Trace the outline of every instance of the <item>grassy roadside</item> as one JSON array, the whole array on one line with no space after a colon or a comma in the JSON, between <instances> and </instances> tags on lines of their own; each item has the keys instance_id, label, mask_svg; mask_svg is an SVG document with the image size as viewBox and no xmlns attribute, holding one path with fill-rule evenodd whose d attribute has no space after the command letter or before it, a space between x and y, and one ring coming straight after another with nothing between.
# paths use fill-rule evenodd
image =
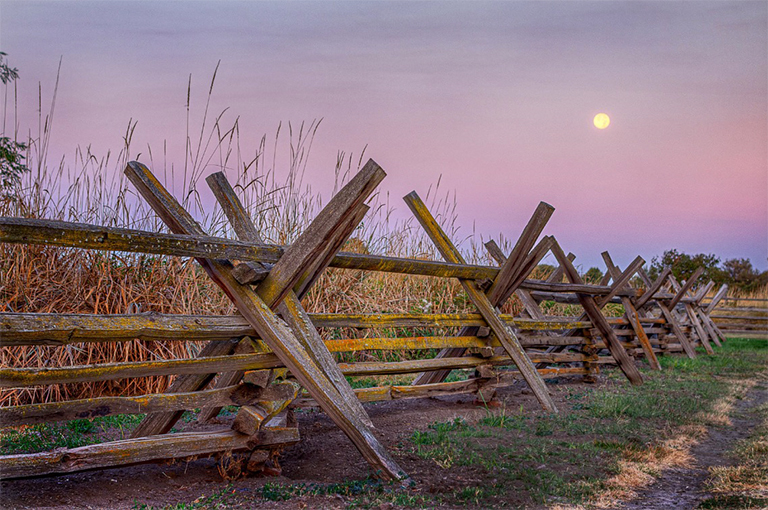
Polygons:
<instances>
[{"instance_id":1,"label":"grassy roadside","mask_svg":"<svg viewBox=\"0 0 768 510\"><path fill-rule=\"evenodd\" d=\"M644 372L647 383L638 387L628 387L617 371L608 371L604 385L568 387L560 415L532 414L508 407L490 410L478 421L471 424L459 418L449 422L434 423L425 430L416 430L401 446L401 452L433 466L440 477L456 481L451 491L436 491L427 479L408 490L398 490L369 479L348 481L331 485L283 485L271 482L244 494L236 489L219 492L212 507L206 499L166 508L248 508L260 500L263 504L291 501L300 507L351 507L355 508L402 507L452 507L599 508L628 497L663 474L664 468L690 463L689 448L706 433L707 427L728 425L734 402L757 383L768 364L768 340L732 339L713 356L700 355L695 361L680 357L662 357L663 372ZM763 423L735 454L745 455L745 469L738 471L751 480L765 474L766 432L768 428L768 410L762 406ZM713 473L713 488L721 487L723 477L730 480L734 473ZM139 508L152 508L137 502ZM743 487L731 484L731 489Z\"/></svg>"}]
</instances>

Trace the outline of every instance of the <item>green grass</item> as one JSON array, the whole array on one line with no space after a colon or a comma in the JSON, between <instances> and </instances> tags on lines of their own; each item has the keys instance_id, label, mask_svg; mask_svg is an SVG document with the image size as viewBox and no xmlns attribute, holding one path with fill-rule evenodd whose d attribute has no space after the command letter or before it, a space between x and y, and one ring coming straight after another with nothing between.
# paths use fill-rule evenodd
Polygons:
<instances>
[{"instance_id":1,"label":"green grass","mask_svg":"<svg viewBox=\"0 0 768 510\"><path fill-rule=\"evenodd\" d=\"M0 454L35 453L62 447L73 448L102 442L106 436L111 439L124 437L127 431L131 429L145 417L141 415L120 415L74 420L66 422L39 424L19 430L8 430L3 432L0 441Z\"/></svg>"},{"instance_id":2,"label":"green grass","mask_svg":"<svg viewBox=\"0 0 768 510\"><path fill-rule=\"evenodd\" d=\"M702 413L709 411L735 380L753 377L768 366L768 340L731 339L712 356L700 355L694 361L680 356L661 357L663 372L643 371L645 384L635 387L629 385L617 369L606 370L608 383L595 386L581 385L564 387L566 393L559 415L514 408L487 409L484 416L473 423L462 418L432 423L424 430L415 430L397 449L430 463L440 476L456 482L451 489L430 492L428 481L421 480L413 487L404 489L369 478L347 480L334 484L283 484L268 482L258 489L222 490L208 497L166 508L173 509L220 508L250 508L262 501L283 502L298 498L309 507L345 506L353 508L463 506L468 508L505 506L518 507L559 504L588 504L595 495L606 489L606 480L619 472L621 460L647 450L665 439L680 425L699 423L709 425ZM14 447L6 438L3 449L48 449L52 447L85 444L103 424L101 420L113 420L127 426L121 416L28 429L19 435ZM748 508L765 502L756 497L725 495L708 500L702 508ZM764 445L744 442L737 454L765 458ZM383 384L381 380L360 378L355 381L358 387ZM768 416L768 406L754 410ZM137 502L136 508L151 509ZM478 477L488 483L477 483Z\"/></svg>"}]
</instances>

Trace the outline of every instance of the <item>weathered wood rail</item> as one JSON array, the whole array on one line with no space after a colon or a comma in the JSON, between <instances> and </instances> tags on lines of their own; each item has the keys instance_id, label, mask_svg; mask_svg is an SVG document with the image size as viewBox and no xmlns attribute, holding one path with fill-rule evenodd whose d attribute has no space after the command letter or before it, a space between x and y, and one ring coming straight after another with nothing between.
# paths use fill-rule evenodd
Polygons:
<instances>
[{"instance_id":1,"label":"weathered wood rail","mask_svg":"<svg viewBox=\"0 0 768 510\"><path fill-rule=\"evenodd\" d=\"M144 165L131 161L125 174L173 233L159 233L46 220L0 218L0 242L188 257L194 257L240 311L238 316L193 316L153 314L109 315L0 313L0 349L42 346L61 348L80 344L136 341L201 342L204 346L196 358L34 368L0 367L0 389L174 375L174 383L162 394L107 397L0 407L0 426L8 427L117 414L147 414L130 439L62 451L0 456L0 478L50 474L191 456L243 452L256 470L281 448L300 440L291 409L319 405L347 435L379 477L405 482L409 479L381 443L361 402L467 394L489 402L498 388L522 381L530 387L543 409L558 412L544 380L574 375L593 382L603 365L617 365L632 384L643 384L635 359L644 357L652 369L661 369L657 356L680 351L693 358L699 345L709 352L726 337L709 315L726 294L723 289L704 305L711 283L694 289L699 274L680 284L666 271L652 282L644 272L640 256L622 271L605 252L606 276L599 285L585 284L554 236L541 236L555 208L541 202L508 257L492 242L486 246L499 267L468 264L414 191L404 199L445 261L441 262L339 252L368 209L365 202L386 174L372 159L329 203L291 246L265 244L223 174L212 174L207 181L239 239L232 240L208 236ZM300 299L327 267L457 279L478 313L450 314L307 314ZM200 409L199 421L214 419L223 406L234 406L238 411L230 429L201 433L168 433L185 410ZM420 355L398 361L337 362L340 352L411 350ZM352 389L347 377L417 373L413 384ZM549 301L581 305L585 313L577 317L548 317L540 305ZM530 279L531 273L550 251L561 266L545 281ZM324 338L321 333L332 328L354 328L367 332L365 338ZM502 315L498 309L514 295L524 306L523 316ZM393 338L380 332L394 328L414 332ZM622 316L608 318L602 310L610 304ZM461 370L460 380L447 380L454 370ZM644 288L629 285L639 276ZM457 335L445 335L446 328L456 328Z\"/></svg>"}]
</instances>

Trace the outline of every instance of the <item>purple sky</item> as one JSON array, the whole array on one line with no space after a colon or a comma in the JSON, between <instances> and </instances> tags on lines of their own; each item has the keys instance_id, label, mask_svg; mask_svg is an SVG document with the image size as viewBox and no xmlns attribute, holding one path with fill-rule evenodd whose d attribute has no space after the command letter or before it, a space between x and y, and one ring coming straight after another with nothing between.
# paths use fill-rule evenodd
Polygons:
<instances>
[{"instance_id":1,"label":"purple sky","mask_svg":"<svg viewBox=\"0 0 768 510\"><path fill-rule=\"evenodd\" d=\"M538 201L545 200L557 208L547 229L584 267L603 266L598 254L607 248L622 267L639 253L648 260L668 249L750 258L757 267L766 269L768 252L768 2L579 2L409 3L41 2L0 0L0 47L19 70L19 123L23 132L37 125L38 82L48 103L60 56L63 60L49 159L71 158L76 146L90 146L96 155L119 151L129 118L137 121L132 155L146 161L147 144L157 156L167 139L169 163L183 167L187 80L192 74L192 125L198 127L211 75L221 59L211 110L214 115L229 107L224 125L240 116L241 146L252 155L263 133L273 137L278 124L324 118L311 152L307 178L317 190L328 191L338 150L373 157L389 174L381 187L404 214L399 198L413 189L423 195L442 173L442 190L455 190L463 236L475 230L485 236L516 238ZM592 116L602 111L611 115L612 125L602 132L592 127Z\"/></svg>"}]
</instances>

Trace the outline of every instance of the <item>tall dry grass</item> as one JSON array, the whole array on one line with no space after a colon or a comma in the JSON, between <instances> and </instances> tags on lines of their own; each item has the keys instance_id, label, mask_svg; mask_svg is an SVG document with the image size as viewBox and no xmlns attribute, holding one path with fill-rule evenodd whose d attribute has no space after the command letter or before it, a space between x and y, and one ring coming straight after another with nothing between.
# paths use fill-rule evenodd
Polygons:
<instances>
[{"instance_id":1,"label":"tall dry grass","mask_svg":"<svg viewBox=\"0 0 768 510\"><path fill-rule=\"evenodd\" d=\"M0 312L34 313L122 313L233 314L237 310L192 259L38 246L0 244ZM312 142L321 123L279 126L273 138L263 136L247 156L240 135L239 118L224 127L224 112L211 119L208 112L215 79L215 72L205 100L202 124L197 131L187 130L184 166L168 165L166 143L159 155L148 147L145 160L209 234L226 237L234 235L219 207L206 203L198 187L202 177L222 169L228 176L264 238L270 243L289 244L304 230L324 204L324 197L305 182ZM71 159L52 164L49 160L50 137L55 109L57 83L46 115L40 114L38 135L29 138L26 162L30 170L10 192L0 194L0 216L53 219L154 231L167 230L152 211L134 193L121 172L135 155L132 140L136 122L129 121L119 152L98 156L88 148L77 147ZM451 280L354 271L328 270L304 299L310 312L462 312L470 310L457 282ZM141 361L195 356L201 345L181 342L145 342L137 340L120 343L87 343L58 347L0 348L0 364L13 367L51 367L121 361ZM440 259L429 239L410 221L393 221L387 197L373 196L370 212L347 246L346 250L429 259ZM6 405L118 394L122 395L164 391L170 381L167 376L94 383L50 386L0 392L0 405ZM427 200L439 221L455 240L458 235L454 196L440 193L440 181L428 190ZM335 192L362 164L363 157L339 153L335 167ZM467 255L473 262L491 262L469 238ZM323 331L326 336L360 335L358 331ZM277 152L287 150L287 166L279 168ZM191 84L188 90L187 113L191 115ZM506 311L517 311L511 302Z\"/></svg>"}]
</instances>

